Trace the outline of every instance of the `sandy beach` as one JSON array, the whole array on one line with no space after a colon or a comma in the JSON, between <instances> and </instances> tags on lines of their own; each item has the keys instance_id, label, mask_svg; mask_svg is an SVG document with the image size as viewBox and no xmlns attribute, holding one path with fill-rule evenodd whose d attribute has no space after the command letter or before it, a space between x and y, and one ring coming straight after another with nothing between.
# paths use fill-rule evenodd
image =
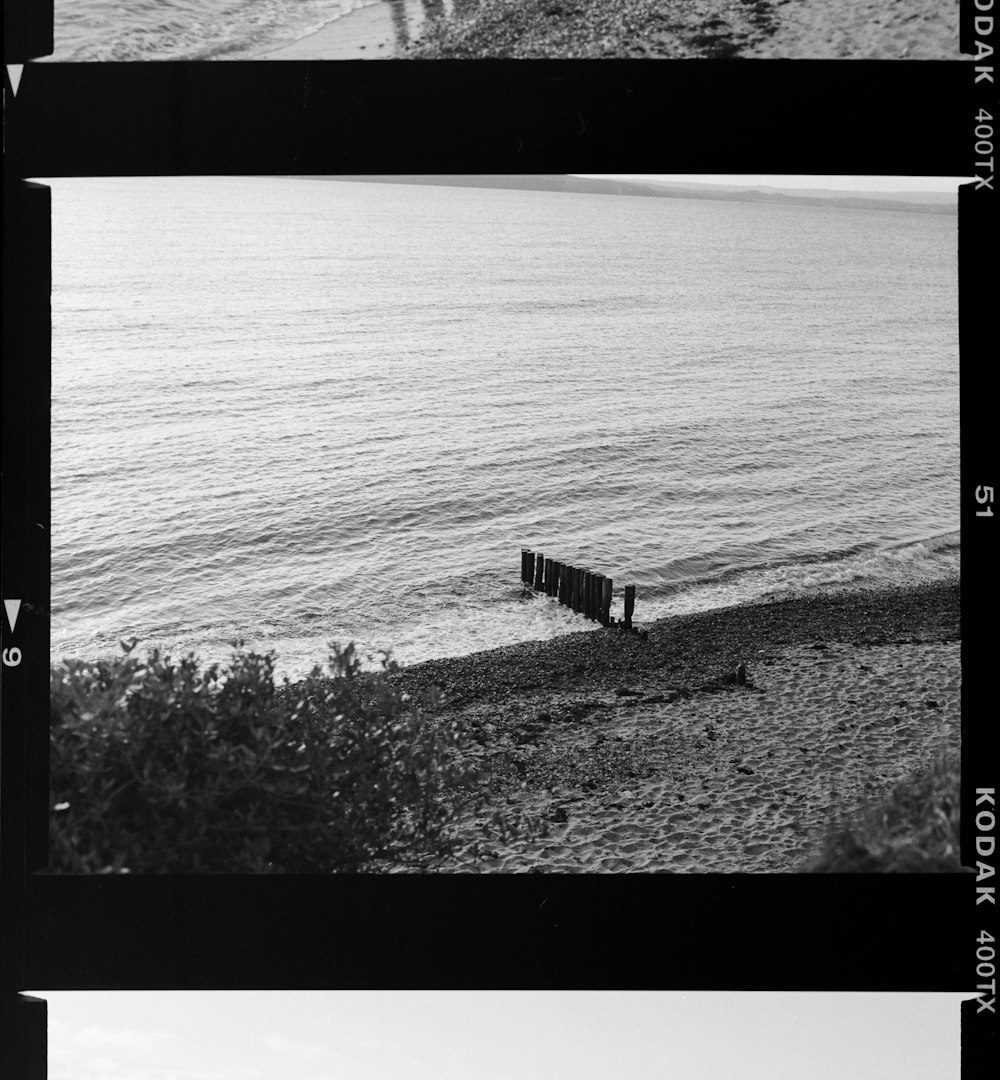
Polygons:
<instances>
[{"instance_id":1,"label":"sandy beach","mask_svg":"<svg viewBox=\"0 0 1000 1080\"><path fill-rule=\"evenodd\" d=\"M271 60L344 60L393 58L397 50L397 38L390 5L379 0L336 19L309 36L267 54L261 58Z\"/></svg>"},{"instance_id":2,"label":"sandy beach","mask_svg":"<svg viewBox=\"0 0 1000 1080\"><path fill-rule=\"evenodd\" d=\"M648 640L604 629L413 666L398 677L412 693L433 684L442 692L441 716L457 723L472 743L470 755L488 779L489 803L465 823L459 857L426 869L465 872L789 872L818 855L830 818L871 804L945 748L957 749L960 731L960 662L958 584L836 593L805 599L737 607L658 621L647 626ZM506 843L481 839L480 824L495 810L537 818L547 834Z\"/></svg>"},{"instance_id":3,"label":"sandy beach","mask_svg":"<svg viewBox=\"0 0 1000 1080\"><path fill-rule=\"evenodd\" d=\"M748 47L741 55L747 58L776 59L959 59L959 0L899 0L891 4L870 0L840 0L834 3L823 3L816 0L778 0L773 5L776 16L774 32Z\"/></svg>"},{"instance_id":4,"label":"sandy beach","mask_svg":"<svg viewBox=\"0 0 1000 1080\"><path fill-rule=\"evenodd\" d=\"M899 0L891 5L871 0L640 0L584 0L572 5L539 5L536 0L484 0L472 14L450 16L431 26L415 8L407 9L402 0L381 0L335 20L306 38L265 55L267 59L382 59L408 57L423 59L480 58L630 58L959 59L958 0Z\"/></svg>"}]
</instances>

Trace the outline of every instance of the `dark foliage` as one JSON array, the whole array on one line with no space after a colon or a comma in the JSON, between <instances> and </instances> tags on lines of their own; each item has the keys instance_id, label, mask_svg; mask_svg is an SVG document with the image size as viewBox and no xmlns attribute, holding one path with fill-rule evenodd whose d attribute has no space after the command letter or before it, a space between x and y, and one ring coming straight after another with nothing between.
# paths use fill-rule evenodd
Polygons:
<instances>
[{"instance_id":1,"label":"dark foliage","mask_svg":"<svg viewBox=\"0 0 1000 1080\"><path fill-rule=\"evenodd\" d=\"M395 665L385 658L378 672L363 674L353 646L331 653L329 677L317 667L303 682L274 687L274 656L236 649L229 665L202 667L192 654L176 662L154 650L143 660L133 654L134 642L117 661L68 661L51 672L51 870L65 872L351 872L389 863L411 864L449 853L449 828L473 800L474 775L458 762L456 730L432 720L390 681Z\"/></svg>"}]
</instances>

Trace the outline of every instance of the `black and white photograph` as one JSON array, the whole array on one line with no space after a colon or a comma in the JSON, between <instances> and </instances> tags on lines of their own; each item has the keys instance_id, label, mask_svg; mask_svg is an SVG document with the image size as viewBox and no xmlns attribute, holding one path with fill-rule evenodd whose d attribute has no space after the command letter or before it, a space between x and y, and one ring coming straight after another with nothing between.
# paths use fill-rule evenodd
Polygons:
<instances>
[{"instance_id":1,"label":"black and white photograph","mask_svg":"<svg viewBox=\"0 0 1000 1080\"><path fill-rule=\"evenodd\" d=\"M957 871L960 690L956 177L206 177L53 179L51 870L65 872L634 872Z\"/></svg>"},{"instance_id":2,"label":"black and white photograph","mask_svg":"<svg viewBox=\"0 0 1000 1080\"><path fill-rule=\"evenodd\" d=\"M268 1080L271 1076L558 1078L954 1080L982 1075L996 1046L996 755L992 747L997 487L992 359L996 351L995 0L159 0L11 0L5 5L0 796L0 1073L23 1080Z\"/></svg>"},{"instance_id":3,"label":"black and white photograph","mask_svg":"<svg viewBox=\"0 0 1000 1080\"><path fill-rule=\"evenodd\" d=\"M54 0L55 61L351 60L606 59L685 59L960 60L958 29L959 0L627 0L545 0L171 0L119 3L108 0Z\"/></svg>"},{"instance_id":4,"label":"black and white photograph","mask_svg":"<svg viewBox=\"0 0 1000 1080\"><path fill-rule=\"evenodd\" d=\"M358 1080L463 1080L473 1074L486 1080L602 1080L609 1075L648 1080L676 1077L686 1080L796 1080L806 1072L820 1080L959 1080L959 1011L962 995L889 993L471 992L87 992L48 991L50 1080L265 1080L293 1073L304 1080L352 1077Z\"/></svg>"}]
</instances>

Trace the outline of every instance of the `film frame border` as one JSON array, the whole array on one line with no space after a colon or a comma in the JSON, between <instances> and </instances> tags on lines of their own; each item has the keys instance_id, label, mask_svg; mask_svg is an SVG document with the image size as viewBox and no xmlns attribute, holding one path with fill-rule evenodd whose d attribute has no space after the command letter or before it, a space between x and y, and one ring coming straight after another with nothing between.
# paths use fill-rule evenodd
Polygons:
<instances>
[{"instance_id":1,"label":"film frame border","mask_svg":"<svg viewBox=\"0 0 1000 1080\"><path fill-rule=\"evenodd\" d=\"M812 896L799 879L728 879L697 878L667 913L650 880L623 889L618 880L508 883L491 899L467 882L442 889L439 879L401 886L398 899L375 896L360 879L349 889L325 879L246 880L25 878L14 906L27 921L18 985L50 985L213 986L280 985L511 986L672 986L676 988L885 988L971 989L968 934L995 910L970 901L969 877L868 881L863 889L818 878ZM313 63L261 78L258 64L225 80L187 65L59 65L31 116L14 116L30 98L9 102L4 218L37 224L47 216L40 190L22 186L22 176L216 171L327 172L659 171L648 132L675 143L670 171L731 171L735 153L748 171L974 175L982 158L966 128L970 109L997 115L995 89L968 79L973 65L923 62L892 73L898 63L837 62L851 74L807 61L742 81L702 72L640 73L581 64L568 77L561 62L533 62L529 89L489 61L470 93L455 95L472 73L379 86L372 76ZM988 697L990 637L975 630L996 612L990 565L996 549L986 490L994 491L985 359L997 338L993 310L997 203L990 187L969 186L960 193L960 327L962 343L963 719L963 773L975 788L992 786L983 727L972 714ZM5 345L4 383L26 326L30 355L9 396L46 394L39 370L39 290L47 280L31 236L15 236L5 278L5 311L22 310ZM5 735L5 791L11 792L11 763L37 770L39 749L27 704L5 670ZM160 120L136 141L126 139L135 108L116 118L112 103L148 79L160 87ZM314 950L291 932L298 919L320 920L336 907L353 918L356 939ZM11 550L5 524L4 598L10 596L9 577L33 580L30 596L47 598L47 567L41 590L38 543ZM18 479L9 505L6 467L4 519L30 537L29 519L40 517L37 490ZM330 147L311 156L302 148L326 128L324 109L346 89L357 95L358 112L329 131ZM422 107L481 131L461 148L441 128L407 124ZM17 454L18 431L32 454L23 476L38 470L40 435L24 429L4 416L5 463ZM399 929L389 936L390 951L373 965L370 942L406 907L426 938ZM712 148L695 131L709 119L726 128L735 112L744 129ZM270 933L269 947L250 962L225 956L233 942ZM68 88L92 106L92 119L54 116ZM845 130L866 95L893 115ZM371 131L388 109L398 144L389 149L371 146ZM265 146L289 108L309 114L295 134ZM36 869L39 826L29 813L23 818L29 869ZM983 835L963 794L963 853ZM684 117L671 116L661 102L674 86L686 87ZM34 655L48 636L28 617L20 626ZM240 99L248 111L225 140L211 116L240 115ZM802 97L782 110L778 85L792 77ZM936 941L919 940L912 932L932 910ZM962 45L980 4L964 0ZM778 117L783 145L759 136ZM873 919L894 917L896 927L868 933ZM789 129L806 133L794 148L786 141ZM443 958L437 941L443 932L453 936ZM320 103L303 98L306 77ZM87 942L96 917L104 936ZM256 896L233 906L250 883ZM36 134L46 119L55 121L39 142ZM774 940L795 951L775 955ZM31 685L48 684L42 667ZM822 105L820 89L840 102ZM167 156L184 167L163 169ZM734 80L742 103L733 109Z\"/></svg>"}]
</instances>

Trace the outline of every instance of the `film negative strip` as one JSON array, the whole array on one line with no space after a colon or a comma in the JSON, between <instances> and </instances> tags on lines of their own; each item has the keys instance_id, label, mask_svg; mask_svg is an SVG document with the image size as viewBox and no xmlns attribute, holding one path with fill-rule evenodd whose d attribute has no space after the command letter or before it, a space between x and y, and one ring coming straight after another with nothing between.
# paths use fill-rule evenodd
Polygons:
<instances>
[{"instance_id":1,"label":"film negative strip","mask_svg":"<svg viewBox=\"0 0 1000 1080\"><path fill-rule=\"evenodd\" d=\"M995 448L989 420L988 358L995 351L994 14L985 0L966 0L961 13L962 60L745 62L624 60L376 64L327 61L87 63L34 63L51 49L51 22L15 5L6 90L3 588L4 917L14 988L356 989L909 990L979 992L964 1011L963 1050L972 1068L993 1030L995 763L989 749L991 617L995 600ZM962 567L962 858L965 874L688 874L167 875L47 873L49 825L50 538L55 528L50 499L52 192L38 178L125 176L486 175L808 174L967 178L958 197L958 310L961 368L961 466L958 501Z\"/></svg>"}]
</instances>

